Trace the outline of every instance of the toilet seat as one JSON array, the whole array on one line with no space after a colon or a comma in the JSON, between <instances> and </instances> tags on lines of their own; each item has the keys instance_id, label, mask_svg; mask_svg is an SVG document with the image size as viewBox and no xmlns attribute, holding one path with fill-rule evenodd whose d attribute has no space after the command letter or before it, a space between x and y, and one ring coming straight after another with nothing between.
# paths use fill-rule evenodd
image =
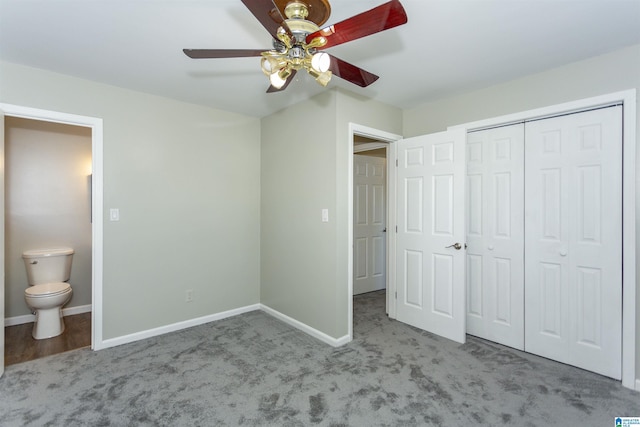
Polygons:
<instances>
[{"instance_id":1,"label":"toilet seat","mask_svg":"<svg viewBox=\"0 0 640 427\"><path fill-rule=\"evenodd\" d=\"M51 283L48 283L31 286L25 290L25 296L32 298L44 298L63 294L71 291L71 287L69 283L63 282L55 282Z\"/></svg>"}]
</instances>

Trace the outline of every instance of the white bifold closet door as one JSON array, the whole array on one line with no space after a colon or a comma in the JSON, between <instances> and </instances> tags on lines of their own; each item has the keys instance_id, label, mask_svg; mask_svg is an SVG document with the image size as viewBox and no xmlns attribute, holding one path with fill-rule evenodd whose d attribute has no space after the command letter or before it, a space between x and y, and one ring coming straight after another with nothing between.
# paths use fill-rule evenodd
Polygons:
<instances>
[{"instance_id":1,"label":"white bifold closet door","mask_svg":"<svg viewBox=\"0 0 640 427\"><path fill-rule=\"evenodd\" d=\"M617 379L621 378L622 257L622 107L618 106L531 122L525 125L525 350Z\"/></svg>"},{"instance_id":2,"label":"white bifold closet door","mask_svg":"<svg viewBox=\"0 0 640 427\"><path fill-rule=\"evenodd\" d=\"M467 290L467 333L522 350L524 349L524 222L524 123L470 133L467 137L467 216L466 286Z\"/></svg>"},{"instance_id":3,"label":"white bifold closet door","mask_svg":"<svg viewBox=\"0 0 640 427\"><path fill-rule=\"evenodd\" d=\"M618 379L621 375L622 302L622 122L621 107L617 106L469 133L467 139L466 229L468 246L466 255L467 333Z\"/></svg>"}]
</instances>

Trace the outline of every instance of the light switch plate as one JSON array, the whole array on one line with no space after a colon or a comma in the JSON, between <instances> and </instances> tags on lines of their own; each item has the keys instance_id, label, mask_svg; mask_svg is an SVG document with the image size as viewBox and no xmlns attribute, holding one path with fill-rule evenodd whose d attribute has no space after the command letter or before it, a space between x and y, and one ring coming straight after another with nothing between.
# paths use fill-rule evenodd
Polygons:
<instances>
[{"instance_id":1,"label":"light switch plate","mask_svg":"<svg viewBox=\"0 0 640 427\"><path fill-rule=\"evenodd\" d=\"M328 222L329 220L329 213L328 209L322 209L322 222Z\"/></svg>"},{"instance_id":2,"label":"light switch plate","mask_svg":"<svg viewBox=\"0 0 640 427\"><path fill-rule=\"evenodd\" d=\"M115 208L111 208L110 211L110 221L119 221L119 209Z\"/></svg>"}]
</instances>

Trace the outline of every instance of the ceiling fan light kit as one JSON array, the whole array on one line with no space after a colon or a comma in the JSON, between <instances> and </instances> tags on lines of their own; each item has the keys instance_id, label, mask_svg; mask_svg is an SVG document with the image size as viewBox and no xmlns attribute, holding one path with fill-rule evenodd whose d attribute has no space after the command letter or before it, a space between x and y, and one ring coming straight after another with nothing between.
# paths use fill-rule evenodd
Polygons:
<instances>
[{"instance_id":1,"label":"ceiling fan light kit","mask_svg":"<svg viewBox=\"0 0 640 427\"><path fill-rule=\"evenodd\" d=\"M297 0L292 0L285 8L285 14L287 18L277 32L277 39L274 39L274 49L262 53L262 70L269 78L271 85L277 89L283 88L288 78L292 76L292 70L299 70L303 68L321 85L326 86L330 80L333 72L329 71L330 59L328 54L316 50L326 44L326 38L319 36L307 43L306 39L309 34L319 31L319 27L315 23L305 19L308 15L307 5Z\"/></svg>"},{"instance_id":2,"label":"ceiling fan light kit","mask_svg":"<svg viewBox=\"0 0 640 427\"><path fill-rule=\"evenodd\" d=\"M398 0L394 0L341 22L322 29L319 26L326 22L330 14L330 6L327 0L241 0L245 5L271 34L273 38L273 49L265 51L252 50L198 49L183 49L186 55L195 59L261 56L261 70L269 78L270 86L267 92L276 92L285 89L299 70L303 69L321 85L326 86L334 75L364 88L377 80L377 76L320 50L392 28L407 22L407 17L403 7Z\"/></svg>"}]
</instances>

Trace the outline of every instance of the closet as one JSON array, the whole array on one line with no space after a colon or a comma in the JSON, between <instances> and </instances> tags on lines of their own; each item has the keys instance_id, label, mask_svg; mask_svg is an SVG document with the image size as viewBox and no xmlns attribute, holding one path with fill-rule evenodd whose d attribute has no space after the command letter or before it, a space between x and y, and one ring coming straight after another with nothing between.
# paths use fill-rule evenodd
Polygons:
<instances>
[{"instance_id":1,"label":"closet","mask_svg":"<svg viewBox=\"0 0 640 427\"><path fill-rule=\"evenodd\" d=\"M467 136L466 228L467 232L466 276L467 296L467 333L614 378L621 379L622 293L622 106L615 105L592 110L471 132Z\"/></svg>"}]
</instances>

